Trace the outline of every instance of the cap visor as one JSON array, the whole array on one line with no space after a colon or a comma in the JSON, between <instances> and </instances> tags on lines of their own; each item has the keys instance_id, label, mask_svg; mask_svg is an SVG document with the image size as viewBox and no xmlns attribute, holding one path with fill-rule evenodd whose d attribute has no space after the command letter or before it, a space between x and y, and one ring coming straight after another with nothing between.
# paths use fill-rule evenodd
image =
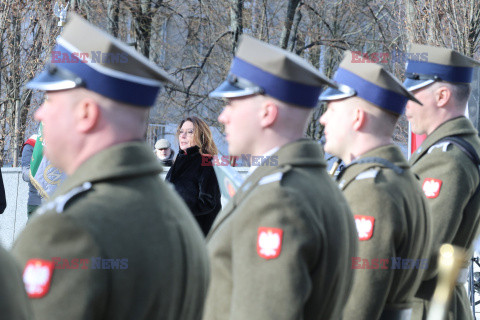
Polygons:
<instances>
[{"instance_id":1,"label":"cap visor","mask_svg":"<svg viewBox=\"0 0 480 320\"><path fill-rule=\"evenodd\" d=\"M406 78L403 84L408 90L409 91L413 91L424 87L434 82L434 80L433 79L417 80Z\"/></svg>"},{"instance_id":2,"label":"cap visor","mask_svg":"<svg viewBox=\"0 0 480 320\"><path fill-rule=\"evenodd\" d=\"M66 79L62 77L59 73L52 74L47 70L45 70L42 72L33 79L26 84L26 87L30 89L36 89L46 91L54 91L70 89L74 88L78 86L76 82L70 79Z\"/></svg>"},{"instance_id":3,"label":"cap visor","mask_svg":"<svg viewBox=\"0 0 480 320\"><path fill-rule=\"evenodd\" d=\"M256 94L260 92L262 90L258 87L246 88L245 89L239 88L233 85L227 81L225 81L213 91L209 94L210 99L211 98L230 98L241 97Z\"/></svg>"},{"instance_id":4,"label":"cap visor","mask_svg":"<svg viewBox=\"0 0 480 320\"><path fill-rule=\"evenodd\" d=\"M323 91L319 98L320 101L327 101L338 100L350 97L356 94L354 93L356 92L351 92L347 93L330 87Z\"/></svg>"}]
</instances>

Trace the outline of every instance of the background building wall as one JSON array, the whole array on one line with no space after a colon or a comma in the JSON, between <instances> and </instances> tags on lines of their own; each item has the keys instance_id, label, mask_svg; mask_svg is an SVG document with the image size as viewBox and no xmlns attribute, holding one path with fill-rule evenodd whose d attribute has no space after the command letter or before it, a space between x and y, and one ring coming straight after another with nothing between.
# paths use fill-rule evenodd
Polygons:
<instances>
[{"instance_id":1,"label":"background building wall","mask_svg":"<svg viewBox=\"0 0 480 320\"><path fill-rule=\"evenodd\" d=\"M28 190L28 186L27 182L23 181L22 176L21 168L2 168L1 170L6 194L7 206L4 212L0 216L0 237L1 243L6 249L10 248L14 240L23 229L27 221L27 210Z\"/></svg>"}]
</instances>

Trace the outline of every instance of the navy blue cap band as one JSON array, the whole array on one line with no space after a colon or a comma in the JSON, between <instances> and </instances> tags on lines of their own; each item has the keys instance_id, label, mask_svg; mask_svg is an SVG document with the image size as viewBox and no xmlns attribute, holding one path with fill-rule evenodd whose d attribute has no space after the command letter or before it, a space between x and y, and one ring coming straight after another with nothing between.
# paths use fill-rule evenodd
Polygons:
<instances>
[{"instance_id":1,"label":"navy blue cap band","mask_svg":"<svg viewBox=\"0 0 480 320\"><path fill-rule=\"evenodd\" d=\"M437 76L440 80L449 82L470 83L472 82L473 68L469 67L459 67L439 64L428 62L412 60L408 60L407 68L406 69L406 73L412 73L422 75L426 75Z\"/></svg>"},{"instance_id":2,"label":"navy blue cap band","mask_svg":"<svg viewBox=\"0 0 480 320\"><path fill-rule=\"evenodd\" d=\"M317 106L319 96L321 92L321 88L283 79L265 71L235 56L230 72L238 76L246 79L254 83L262 88L266 94L285 102L305 107L313 108Z\"/></svg>"},{"instance_id":3,"label":"navy blue cap band","mask_svg":"<svg viewBox=\"0 0 480 320\"><path fill-rule=\"evenodd\" d=\"M389 90L385 89L370 82L343 68L339 68L335 75L334 80L340 83L348 86L354 89L359 97L372 103L382 108L398 114L402 114L408 101L408 97Z\"/></svg>"},{"instance_id":4,"label":"navy blue cap band","mask_svg":"<svg viewBox=\"0 0 480 320\"><path fill-rule=\"evenodd\" d=\"M63 53L70 57L72 53L62 46L57 44L55 50L60 52L59 58L60 62L53 61L55 65L60 68L66 69L74 73L83 80L85 88L98 93L106 97L126 103L135 105L148 107L153 106L161 86L154 86L117 78L100 72L89 66L89 64L83 62L79 59L71 59L63 61Z\"/></svg>"}]
</instances>

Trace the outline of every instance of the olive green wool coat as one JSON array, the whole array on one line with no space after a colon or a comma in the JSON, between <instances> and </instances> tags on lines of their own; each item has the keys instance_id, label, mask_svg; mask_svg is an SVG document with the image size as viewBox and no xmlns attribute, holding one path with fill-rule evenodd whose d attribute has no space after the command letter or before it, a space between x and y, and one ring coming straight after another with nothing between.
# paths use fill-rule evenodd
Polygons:
<instances>
[{"instance_id":1,"label":"olive green wool coat","mask_svg":"<svg viewBox=\"0 0 480 320\"><path fill-rule=\"evenodd\" d=\"M0 319L9 319L28 320L33 319L33 315L29 299L27 297L22 279L21 269L9 252L0 246Z\"/></svg>"},{"instance_id":2,"label":"olive green wool coat","mask_svg":"<svg viewBox=\"0 0 480 320\"><path fill-rule=\"evenodd\" d=\"M22 266L31 266L31 259L38 259L45 265L54 257L55 267L48 278L43 274L43 280L50 280L50 286L46 293L39 285L38 272L30 268L31 281L43 296L31 299L36 319L105 319L117 320L122 319L172 319L200 319L208 283L208 268L207 253L202 234L187 207L175 192L158 176L162 169L152 152L142 142L131 142L117 145L94 155L81 165L58 189L52 200L41 207L14 244L13 253Z\"/></svg>"},{"instance_id":3,"label":"olive green wool coat","mask_svg":"<svg viewBox=\"0 0 480 320\"><path fill-rule=\"evenodd\" d=\"M218 216L207 238L211 267L211 280L203 319L256 320L270 319L283 320L302 319L306 320L340 319L347 298L352 284L353 274L350 264L350 258L356 254L357 238L354 222L345 199L325 170L323 155L319 145L306 139L284 145L269 159L276 159L273 164L258 167L246 180L236 194Z\"/></svg>"},{"instance_id":4,"label":"olive green wool coat","mask_svg":"<svg viewBox=\"0 0 480 320\"><path fill-rule=\"evenodd\" d=\"M430 207L433 221L433 244L434 254L431 259L436 262L438 249L442 243L449 243L467 249L470 254L472 253L472 243L478 233L480 218L480 193L475 193L479 182L478 168L458 146L450 143L436 144L441 139L448 136L458 136L469 142L480 156L480 140L477 132L469 120L464 117L458 117L442 124L427 137L417 151L413 153L410 162L413 172L419 176L425 196ZM463 283L458 283L455 289L450 306L450 319L473 319L469 301ZM435 270L424 279L416 296L421 299L415 311L414 319L425 319L429 306L428 301L432 296L436 283ZM468 266L467 260L464 267Z\"/></svg>"},{"instance_id":5,"label":"olive green wool coat","mask_svg":"<svg viewBox=\"0 0 480 320\"><path fill-rule=\"evenodd\" d=\"M367 320L379 319L384 310L412 308L414 296L428 267L428 260L430 256L432 225L427 203L423 196L417 179L410 170L407 162L398 147L392 144L374 149L362 155L356 161L372 157L384 159L404 171L398 173L385 165L378 163L360 163L347 166L337 179L355 217L360 241L359 246L358 257L352 261L352 266L355 270L355 278L352 293L345 308L344 319Z\"/></svg>"}]
</instances>

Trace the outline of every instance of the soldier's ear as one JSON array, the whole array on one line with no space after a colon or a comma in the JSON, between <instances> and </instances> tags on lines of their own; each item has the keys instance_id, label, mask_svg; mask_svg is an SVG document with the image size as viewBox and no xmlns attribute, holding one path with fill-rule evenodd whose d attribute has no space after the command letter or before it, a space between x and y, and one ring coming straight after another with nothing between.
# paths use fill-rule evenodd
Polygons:
<instances>
[{"instance_id":1,"label":"soldier's ear","mask_svg":"<svg viewBox=\"0 0 480 320\"><path fill-rule=\"evenodd\" d=\"M436 100L437 107L442 108L446 106L452 97L452 93L449 87L443 85L439 87L434 91L435 102Z\"/></svg>"},{"instance_id":2,"label":"soldier's ear","mask_svg":"<svg viewBox=\"0 0 480 320\"><path fill-rule=\"evenodd\" d=\"M353 130L358 131L364 127L366 120L367 114L365 110L363 108L359 107L353 107L351 114L352 126Z\"/></svg>"},{"instance_id":3,"label":"soldier's ear","mask_svg":"<svg viewBox=\"0 0 480 320\"><path fill-rule=\"evenodd\" d=\"M260 121L262 128L266 128L272 126L275 122L278 116L279 111L279 107L273 100L267 99L261 106L259 111Z\"/></svg>"},{"instance_id":4,"label":"soldier's ear","mask_svg":"<svg viewBox=\"0 0 480 320\"><path fill-rule=\"evenodd\" d=\"M99 120L101 114L100 107L96 100L89 98L83 98L75 105L74 110L75 126L77 130L82 133L88 132L94 129Z\"/></svg>"}]
</instances>

